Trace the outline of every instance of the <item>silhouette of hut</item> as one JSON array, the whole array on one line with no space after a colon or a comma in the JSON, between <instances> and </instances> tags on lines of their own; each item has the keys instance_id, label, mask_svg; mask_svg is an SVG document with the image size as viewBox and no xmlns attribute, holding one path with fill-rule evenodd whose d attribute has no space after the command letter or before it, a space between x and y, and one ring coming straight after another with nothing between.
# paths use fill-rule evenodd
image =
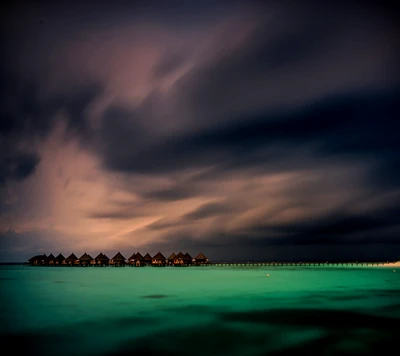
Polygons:
<instances>
[{"instance_id":1,"label":"silhouette of hut","mask_svg":"<svg viewBox=\"0 0 400 356\"><path fill-rule=\"evenodd\" d=\"M188 252L184 255L184 264L187 265L191 265L192 263L192 258Z\"/></svg>"},{"instance_id":2,"label":"silhouette of hut","mask_svg":"<svg viewBox=\"0 0 400 356\"><path fill-rule=\"evenodd\" d=\"M113 265L117 266L121 266L125 265L125 258L119 251L111 260Z\"/></svg>"},{"instance_id":3,"label":"silhouette of hut","mask_svg":"<svg viewBox=\"0 0 400 356\"><path fill-rule=\"evenodd\" d=\"M79 259L80 265L83 266L89 266L93 260L93 258L85 252Z\"/></svg>"},{"instance_id":4,"label":"silhouette of hut","mask_svg":"<svg viewBox=\"0 0 400 356\"><path fill-rule=\"evenodd\" d=\"M44 265L46 260L47 256L46 254L41 254L43 255L38 255L34 256L28 260L29 264L32 265L36 265L34 266L40 265Z\"/></svg>"},{"instance_id":5,"label":"silhouette of hut","mask_svg":"<svg viewBox=\"0 0 400 356\"><path fill-rule=\"evenodd\" d=\"M208 262L208 258L201 252L195 257L196 265L200 265L207 264Z\"/></svg>"},{"instance_id":6,"label":"silhouette of hut","mask_svg":"<svg viewBox=\"0 0 400 356\"><path fill-rule=\"evenodd\" d=\"M60 252L59 254L56 258L55 256L55 265L61 265L65 264L65 258Z\"/></svg>"},{"instance_id":7,"label":"silhouette of hut","mask_svg":"<svg viewBox=\"0 0 400 356\"><path fill-rule=\"evenodd\" d=\"M131 255L132 256L128 258L128 264L132 266L134 266L136 261L136 253L134 253Z\"/></svg>"},{"instance_id":8,"label":"silhouette of hut","mask_svg":"<svg viewBox=\"0 0 400 356\"><path fill-rule=\"evenodd\" d=\"M110 259L104 254L102 252L95 258L95 262L97 266L100 266L109 265L109 263Z\"/></svg>"},{"instance_id":9,"label":"silhouette of hut","mask_svg":"<svg viewBox=\"0 0 400 356\"><path fill-rule=\"evenodd\" d=\"M153 255L152 261L152 265L157 266L165 266L166 264L166 258L160 253L162 252L158 252L154 257Z\"/></svg>"},{"instance_id":10,"label":"silhouette of hut","mask_svg":"<svg viewBox=\"0 0 400 356\"><path fill-rule=\"evenodd\" d=\"M55 258L53 254L51 253L45 260L45 265L53 266L55 262Z\"/></svg>"},{"instance_id":11,"label":"silhouette of hut","mask_svg":"<svg viewBox=\"0 0 400 356\"><path fill-rule=\"evenodd\" d=\"M75 266L79 265L80 261L79 260L74 253L71 253L70 256L69 256L65 259L66 265L71 266Z\"/></svg>"},{"instance_id":12,"label":"silhouette of hut","mask_svg":"<svg viewBox=\"0 0 400 356\"><path fill-rule=\"evenodd\" d=\"M175 253L173 253L168 257L167 261L169 265L173 265L174 263L174 258L176 257Z\"/></svg>"},{"instance_id":13,"label":"silhouette of hut","mask_svg":"<svg viewBox=\"0 0 400 356\"><path fill-rule=\"evenodd\" d=\"M185 257L182 252L180 252L175 256L174 261L174 265L177 266L183 266L184 264Z\"/></svg>"},{"instance_id":14,"label":"silhouette of hut","mask_svg":"<svg viewBox=\"0 0 400 356\"><path fill-rule=\"evenodd\" d=\"M134 253L135 259L134 257L134 262L135 266L139 267L144 265L144 258L138 251L135 255Z\"/></svg>"},{"instance_id":15,"label":"silhouette of hut","mask_svg":"<svg viewBox=\"0 0 400 356\"><path fill-rule=\"evenodd\" d=\"M144 265L151 265L152 261L152 258L150 254L148 253L144 256L143 263L144 261Z\"/></svg>"}]
</instances>

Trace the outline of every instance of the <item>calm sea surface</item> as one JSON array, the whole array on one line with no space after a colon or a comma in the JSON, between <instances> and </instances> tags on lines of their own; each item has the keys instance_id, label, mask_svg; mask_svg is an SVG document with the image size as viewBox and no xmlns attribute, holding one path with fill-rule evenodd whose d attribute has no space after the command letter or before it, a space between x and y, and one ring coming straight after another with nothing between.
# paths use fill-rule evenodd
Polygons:
<instances>
[{"instance_id":1,"label":"calm sea surface","mask_svg":"<svg viewBox=\"0 0 400 356\"><path fill-rule=\"evenodd\" d=\"M13 353L35 355L150 355L291 355L303 351L313 355L379 355L399 346L400 338L400 270L384 267L238 267L92 268L71 268L16 266L0 266L0 315L1 343L12 345Z\"/></svg>"}]
</instances>

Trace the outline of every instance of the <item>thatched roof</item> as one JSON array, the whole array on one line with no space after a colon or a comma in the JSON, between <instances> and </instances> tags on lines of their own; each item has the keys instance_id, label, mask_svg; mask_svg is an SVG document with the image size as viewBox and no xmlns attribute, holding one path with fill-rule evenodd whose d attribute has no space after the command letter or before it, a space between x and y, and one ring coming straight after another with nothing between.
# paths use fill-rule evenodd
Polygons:
<instances>
[{"instance_id":1,"label":"thatched roof","mask_svg":"<svg viewBox=\"0 0 400 356\"><path fill-rule=\"evenodd\" d=\"M93 258L85 252L79 259L81 261L89 261L93 260Z\"/></svg>"},{"instance_id":2,"label":"thatched roof","mask_svg":"<svg viewBox=\"0 0 400 356\"><path fill-rule=\"evenodd\" d=\"M95 259L97 261L109 261L109 259L106 255L101 252Z\"/></svg>"},{"instance_id":3,"label":"thatched roof","mask_svg":"<svg viewBox=\"0 0 400 356\"><path fill-rule=\"evenodd\" d=\"M119 252L111 259L114 261L125 261L125 257Z\"/></svg>"},{"instance_id":4,"label":"thatched roof","mask_svg":"<svg viewBox=\"0 0 400 356\"><path fill-rule=\"evenodd\" d=\"M185 259L190 259L191 261L192 258L188 252L184 255Z\"/></svg>"},{"instance_id":5,"label":"thatched roof","mask_svg":"<svg viewBox=\"0 0 400 356\"><path fill-rule=\"evenodd\" d=\"M175 257L175 259L185 259L185 257L182 252L179 252Z\"/></svg>"},{"instance_id":6,"label":"thatched roof","mask_svg":"<svg viewBox=\"0 0 400 356\"><path fill-rule=\"evenodd\" d=\"M197 260L206 260L207 258L204 254L200 252L195 258Z\"/></svg>"},{"instance_id":7,"label":"thatched roof","mask_svg":"<svg viewBox=\"0 0 400 356\"><path fill-rule=\"evenodd\" d=\"M168 260L172 260L176 257L175 253L172 253L168 258Z\"/></svg>"},{"instance_id":8,"label":"thatched roof","mask_svg":"<svg viewBox=\"0 0 400 356\"><path fill-rule=\"evenodd\" d=\"M60 253L56 258L55 256L55 260L60 261L61 262L65 260L65 257Z\"/></svg>"},{"instance_id":9,"label":"thatched roof","mask_svg":"<svg viewBox=\"0 0 400 356\"><path fill-rule=\"evenodd\" d=\"M154 257L153 255L153 259L162 260L166 260L166 259L159 251Z\"/></svg>"},{"instance_id":10,"label":"thatched roof","mask_svg":"<svg viewBox=\"0 0 400 356\"><path fill-rule=\"evenodd\" d=\"M74 261L78 260L78 259L74 253L70 253L72 254L70 256L66 258L66 261Z\"/></svg>"},{"instance_id":11,"label":"thatched roof","mask_svg":"<svg viewBox=\"0 0 400 356\"><path fill-rule=\"evenodd\" d=\"M37 255L32 257L27 261L31 262L45 260L47 257L47 255L45 254L41 255Z\"/></svg>"},{"instance_id":12,"label":"thatched roof","mask_svg":"<svg viewBox=\"0 0 400 356\"><path fill-rule=\"evenodd\" d=\"M48 261L55 260L55 258L53 254L52 253L44 260Z\"/></svg>"},{"instance_id":13,"label":"thatched roof","mask_svg":"<svg viewBox=\"0 0 400 356\"><path fill-rule=\"evenodd\" d=\"M131 257L128 258L128 260L132 260L136 259L136 253L133 253Z\"/></svg>"},{"instance_id":14,"label":"thatched roof","mask_svg":"<svg viewBox=\"0 0 400 356\"><path fill-rule=\"evenodd\" d=\"M135 260L140 261L144 260L144 258L139 252L133 255L135 256L134 258Z\"/></svg>"},{"instance_id":15,"label":"thatched roof","mask_svg":"<svg viewBox=\"0 0 400 356\"><path fill-rule=\"evenodd\" d=\"M152 260L152 258L150 254L148 253L144 256L144 260Z\"/></svg>"}]
</instances>

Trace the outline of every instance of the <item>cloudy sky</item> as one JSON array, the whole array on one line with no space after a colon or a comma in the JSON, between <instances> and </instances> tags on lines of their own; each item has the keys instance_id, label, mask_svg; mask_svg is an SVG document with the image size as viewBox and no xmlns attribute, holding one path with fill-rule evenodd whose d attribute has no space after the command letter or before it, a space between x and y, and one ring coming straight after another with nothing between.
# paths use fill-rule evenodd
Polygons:
<instances>
[{"instance_id":1,"label":"cloudy sky","mask_svg":"<svg viewBox=\"0 0 400 356\"><path fill-rule=\"evenodd\" d=\"M389 3L360 1L144 1L16 1L3 5L1 18L0 111L0 261L25 261L35 253L108 253L110 258L119 250L128 258L134 251L168 254L181 251L196 255L201 251L212 260L398 259L400 255L400 117L399 99L400 23Z\"/></svg>"}]
</instances>

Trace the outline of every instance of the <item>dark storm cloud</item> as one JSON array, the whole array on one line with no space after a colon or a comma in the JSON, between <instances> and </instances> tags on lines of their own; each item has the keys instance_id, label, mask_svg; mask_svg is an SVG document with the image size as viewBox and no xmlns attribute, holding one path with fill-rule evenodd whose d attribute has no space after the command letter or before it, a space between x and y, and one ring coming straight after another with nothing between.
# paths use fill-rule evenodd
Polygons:
<instances>
[{"instance_id":1,"label":"dark storm cloud","mask_svg":"<svg viewBox=\"0 0 400 356\"><path fill-rule=\"evenodd\" d=\"M244 0L206 0L198 2L183 0L170 0L163 2L156 0L136 0L128 1L122 0L112 1L85 0L72 3L66 0L48 1L41 1L28 0L24 1L9 2L5 7L4 16L4 20L15 21L15 16L21 16L21 11L25 12L25 16L35 21L37 25L43 27L56 21L63 26L68 26L73 30L78 23L81 30L85 30L89 27L115 27L128 22L140 22L164 25L179 31L200 25L204 26L220 18L244 3Z\"/></svg>"},{"instance_id":2,"label":"dark storm cloud","mask_svg":"<svg viewBox=\"0 0 400 356\"><path fill-rule=\"evenodd\" d=\"M88 84L83 87L71 88L67 88L55 93L45 96L41 92L42 87L40 82L36 80L28 79L17 76L9 75L3 78L0 88L1 98L1 105L0 128L2 134L17 136L22 133L27 133L36 134L43 137L47 135L54 126L54 115L59 111L64 110L68 116L67 121L68 128L75 129L80 133L85 133L88 129L88 123L85 116L85 110L90 102L100 93L102 89L99 85L93 84Z\"/></svg>"},{"instance_id":3,"label":"dark storm cloud","mask_svg":"<svg viewBox=\"0 0 400 356\"><path fill-rule=\"evenodd\" d=\"M308 62L321 53L330 42L333 30L329 27L329 22L325 22L321 19L318 24L305 22L297 26L293 25L288 28L275 27L268 22L262 24L254 30L242 48L225 53L212 62L198 66L181 78L177 84L176 90L182 95L182 100L195 112L199 110L209 119L213 119L216 111L223 109L227 110L238 103L232 102L232 98L236 97L241 100L240 96L244 94L242 90L242 86L249 89L254 85L259 85L270 73L271 79L271 85L266 80L264 90L267 101L269 95L273 95L273 84L275 73L287 69L292 70L291 66L298 67L301 62Z\"/></svg>"},{"instance_id":4,"label":"dark storm cloud","mask_svg":"<svg viewBox=\"0 0 400 356\"><path fill-rule=\"evenodd\" d=\"M110 163L110 168L115 168L121 166L123 166L129 162L130 157L134 154L140 155L140 150L144 143L147 143L150 139L150 132L147 131L138 123L136 110L128 110L127 108L114 106L107 109L103 116L102 127L100 134L100 150L103 150L106 162Z\"/></svg>"},{"instance_id":5,"label":"dark storm cloud","mask_svg":"<svg viewBox=\"0 0 400 356\"><path fill-rule=\"evenodd\" d=\"M0 157L0 184L4 184L8 179L15 180L21 180L27 177L34 172L35 169L40 160L39 156L36 154L20 152L16 150L11 151L9 148L8 151L2 150Z\"/></svg>"},{"instance_id":6,"label":"dark storm cloud","mask_svg":"<svg viewBox=\"0 0 400 356\"><path fill-rule=\"evenodd\" d=\"M65 121L67 133L73 135L77 135L84 140L90 140L90 128L85 112L86 108L101 91L100 87L95 85L89 85L83 88L76 88L67 90L63 92L44 97L40 95L40 84L33 81L25 80L19 77L9 75L3 77L0 87L0 136L1 140L0 167L0 183L4 183L8 180L19 180L28 177L35 169L40 160L39 154L36 152L38 140L46 138L59 121L56 114L65 114Z\"/></svg>"},{"instance_id":7,"label":"dark storm cloud","mask_svg":"<svg viewBox=\"0 0 400 356\"><path fill-rule=\"evenodd\" d=\"M391 207L387 207L383 209L374 209L373 211L365 213L352 213L345 210L333 211L320 217L305 221L301 221L296 223L287 223L279 225L271 224L272 225L256 226L250 227L250 232L260 236L266 236L272 233L279 233L281 238L261 239L261 244L272 245L288 244L295 245L316 245L349 244L370 242L368 243L384 243L399 244L400 240L392 233L387 234L384 229L394 232L400 230L400 224L398 218L400 212L399 201L395 201Z\"/></svg>"},{"instance_id":8,"label":"dark storm cloud","mask_svg":"<svg viewBox=\"0 0 400 356\"><path fill-rule=\"evenodd\" d=\"M142 196L146 198L154 199L162 201L172 201L184 199L196 195L196 192L183 184L179 184L171 188L160 190L156 190L148 192L143 193Z\"/></svg>"},{"instance_id":9,"label":"dark storm cloud","mask_svg":"<svg viewBox=\"0 0 400 356\"><path fill-rule=\"evenodd\" d=\"M396 65L397 53L400 49L398 39L400 33L398 25L386 12L375 13L367 4L325 2L319 5L315 2L285 2L281 4L277 2L267 3L265 14L266 20L262 20L249 35L241 47L225 51L211 61L199 65L180 79L176 86L177 94L182 96L182 101L190 108L197 119L220 120L219 115L237 110L251 110L262 102L266 105L288 104L302 97L309 98L335 85L336 75L343 82L348 81L358 85L364 82L369 73L361 74L357 69L375 63L371 70L380 72L381 79L387 79L399 73ZM394 58L388 58L375 39L382 37L382 42L390 47Z\"/></svg>"},{"instance_id":10,"label":"dark storm cloud","mask_svg":"<svg viewBox=\"0 0 400 356\"><path fill-rule=\"evenodd\" d=\"M232 212L236 209L235 208L227 204L221 203L208 203L202 205L194 211L191 212L187 214L185 214L183 218L189 220L193 220L202 219L227 213Z\"/></svg>"},{"instance_id":11,"label":"dark storm cloud","mask_svg":"<svg viewBox=\"0 0 400 356\"><path fill-rule=\"evenodd\" d=\"M296 150L302 147L313 147L312 154L319 157L341 155L345 158L363 160L373 159L387 164L395 169L400 146L397 134L400 128L399 120L400 112L397 102L399 91L393 90L385 93L373 92L346 95L327 99L300 109L280 114L261 114L232 119L229 123L179 135L154 142L144 140L138 150L136 145L139 141L134 138L121 142L122 132L128 132L133 126L120 128L121 135L117 136L106 126L105 133L109 140L106 150L109 155L107 162L112 168L128 172L155 172L164 173L192 167L210 166L217 164L231 168L241 164L246 165L253 161L255 165L275 164L279 170L279 160L285 158L285 154L294 154ZM274 162L263 160L262 150L276 147ZM141 132L138 128L130 137L135 137ZM122 154L115 154L120 147L124 147ZM112 126L115 130L118 124L113 121ZM115 144L110 140L117 137ZM257 159L252 161L252 154ZM113 118L118 121L118 115ZM239 160L244 156L246 160ZM123 126L129 121L125 120Z\"/></svg>"},{"instance_id":12,"label":"dark storm cloud","mask_svg":"<svg viewBox=\"0 0 400 356\"><path fill-rule=\"evenodd\" d=\"M351 2L347 4L327 2L322 5L312 1L300 6L295 2L283 2L251 3L253 10L258 9L264 15L240 46L224 51L216 48L211 59L199 62L176 82L166 100L174 98L187 110L182 114L176 109L176 115L185 115L189 124L186 130L153 139L151 132L134 128L136 118L152 121L155 116L163 116L162 112L154 112L143 106L131 113L132 128L125 126L124 131L135 130L132 134L141 137L141 144L125 142L126 150L119 150L120 142L114 144L108 134L111 126L120 126L119 122L114 124L106 117L105 142L111 141L105 149L105 162L110 169L123 172L165 173L186 168L216 165L230 167L263 163L279 166L300 148L312 146L316 156L349 155L359 159L374 159L378 165L383 161L393 169L398 164L395 156L389 160L391 150L398 151L397 137L399 109L396 104L399 94L396 77L399 72L395 63L396 53L400 49L397 37L400 31L389 11L372 3ZM361 88L366 76L379 77L378 84L390 82L384 90L368 84ZM159 68L166 66L167 72L178 65L173 56L159 62ZM384 52L379 46L381 36L386 47ZM274 150L272 158L265 149ZM359 67L366 68L363 72L356 71ZM340 78L338 91L336 77ZM304 99L297 103L302 94Z\"/></svg>"},{"instance_id":13,"label":"dark storm cloud","mask_svg":"<svg viewBox=\"0 0 400 356\"><path fill-rule=\"evenodd\" d=\"M153 70L153 74L155 78L161 78L167 76L171 74L178 69L184 63L188 56L184 53L167 53L160 59L159 63L155 66Z\"/></svg>"},{"instance_id":14,"label":"dark storm cloud","mask_svg":"<svg viewBox=\"0 0 400 356\"><path fill-rule=\"evenodd\" d=\"M114 212L110 211L97 212L93 212L87 215L87 217L94 219L119 219L117 220L126 219L131 219L138 216L138 214L130 209L126 209L128 210Z\"/></svg>"}]
</instances>

